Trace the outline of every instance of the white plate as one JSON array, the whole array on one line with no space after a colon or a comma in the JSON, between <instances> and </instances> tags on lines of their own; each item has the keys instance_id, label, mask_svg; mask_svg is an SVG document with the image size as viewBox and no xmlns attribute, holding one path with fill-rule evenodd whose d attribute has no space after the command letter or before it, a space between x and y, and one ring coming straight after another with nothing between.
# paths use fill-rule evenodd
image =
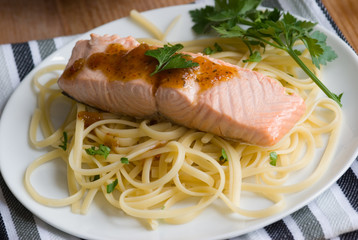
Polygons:
<instances>
[{"instance_id":1,"label":"white plate","mask_svg":"<svg viewBox=\"0 0 358 240\"><path fill-rule=\"evenodd\" d=\"M101 198L97 199L87 215L72 214L69 207L59 208L50 208L39 204L32 199L24 188L23 180L25 169L41 152L30 147L28 140L28 130L30 118L36 103L35 95L30 87L30 81L35 71L47 65L58 63L66 63L74 45L74 41L53 54L42 63L24 79L9 101L3 113L0 126L0 165L2 174L7 184L15 196L26 208L51 225L70 234L87 239L195 239L213 239L233 237L261 228L282 218L304 206L320 194L339 178L347 169L357 155L358 141L358 113L356 106L358 99L358 81L356 81L358 62L356 55L346 44L337 37L323 29L319 29L328 35L328 43L338 53L339 58L325 67L323 79L329 89L337 93L344 92L343 101L344 120L342 133L337 152L328 170L320 180L311 187L301 192L287 196L287 205L283 212L267 218L250 220L243 220L236 216L220 211L220 202L203 212L200 216L190 223L182 225L174 225L160 224L159 229L155 231L149 231L138 221L126 216L118 210L106 206ZM148 11L143 14L157 25L160 29L164 30L172 19L181 13L182 18L172 31L168 38L169 42L193 39L194 36L190 28L192 24L188 13L190 9L198 8L198 5L191 4ZM51 162L40 168L33 178L34 186L44 193L53 196L59 197L64 195L63 191L58 189L64 188L63 176L65 172L64 167L57 162ZM122 36L148 37L148 33L139 27L129 19L124 18L102 26L90 32L101 34L118 34ZM244 199L244 203L267 204L259 199ZM89 39L89 33L81 36L81 39ZM62 170L60 172L56 171L56 167Z\"/></svg>"}]
</instances>

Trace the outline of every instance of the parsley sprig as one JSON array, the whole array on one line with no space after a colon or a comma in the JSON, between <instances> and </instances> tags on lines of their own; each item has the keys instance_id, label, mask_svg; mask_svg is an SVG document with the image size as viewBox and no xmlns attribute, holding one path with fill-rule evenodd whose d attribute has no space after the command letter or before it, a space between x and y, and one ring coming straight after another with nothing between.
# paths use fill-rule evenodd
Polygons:
<instances>
[{"instance_id":1,"label":"parsley sprig","mask_svg":"<svg viewBox=\"0 0 358 240\"><path fill-rule=\"evenodd\" d=\"M342 93L337 95L328 89L299 57L301 52L294 48L296 41L301 40L309 52L314 65L318 68L337 58L337 55L330 46L326 45L326 36L322 33L314 30L316 23L299 20L288 13L283 13L277 9L261 11L256 9L263 0L215 0L215 6L207 6L203 8L190 11L191 17L194 23L192 29L199 34L207 33L213 29L222 37L230 38L235 37L240 38L247 46L250 52L250 57L247 61L260 61L261 57L259 51L252 51L256 47L263 47L269 45L287 52L302 69L318 86L327 96L335 101L342 107L341 101Z\"/></svg>"},{"instance_id":2,"label":"parsley sprig","mask_svg":"<svg viewBox=\"0 0 358 240\"><path fill-rule=\"evenodd\" d=\"M269 156L270 160L270 164L273 166L276 166L278 156L276 152L270 152Z\"/></svg>"},{"instance_id":3,"label":"parsley sprig","mask_svg":"<svg viewBox=\"0 0 358 240\"><path fill-rule=\"evenodd\" d=\"M117 185L118 185L118 179L115 179L114 181L106 186L107 193L112 193Z\"/></svg>"},{"instance_id":4,"label":"parsley sprig","mask_svg":"<svg viewBox=\"0 0 358 240\"><path fill-rule=\"evenodd\" d=\"M203 51L204 54L209 55L219 52L222 52L223 50L221 46L219 44L215 42L214 47L213 45L213 49L210 47L206 47Z\"/></svg>"},{"instance_id":5,"label":"parsley sprig","mask_svg":"<svg viewBox=\"0 0 358 240\"><path fill-rule=\"evenodd\" d=\"M109 154L111 149L109 147L102 144L100 144L99 147L97 147L93 146L93 147L85 149L86 153L90 155L99 155L104 156L105 160L107 158Z\"/></svg>"},{"instance_id":6,"label":"parsley sprig","mask_svg":"<svg viewBox=\"0 0 358 240\"><path fill-rule=\"evenodd\" d=\"M63 149L65 151L67 150L68 140L68 136L66 131L63 131L63 140L60 141L63 143L58 146Z\"/></svg>"},{"instance_id":7,"label":"parsley sprig","mask_svg":"<svg viewBox=\"0 0 358 240\"><path fill-rule=\"evenodd\" d=\"M93 177L92 175L91 182L97 181L96 180L100 179L100 175L94 175Z\"/></svg>"},{"instance_id":8,"label":"parsley sprig","mask_svg":"<svg viewBox=\"0 0 358 240\"><path fill-rule=\"evenodd\" d=\"M151 73L151 76L159 72L169 69L183 68L187 68L199 66L199 64L190 60L188 60L183 56L189 56L181 53L178 53L179 50L183 49L184 46L181 44L177 44L173 45L169 44L165 45L161 48L159 48L151 50L147 50L145 54L145 55L153 57L157 59L158 60L158 64L156 67L155 71Z\"/></svg>"},{"instance_id":9,"label":"parsley sprig","mask_svg":"<svg viewBox=\"0 0 358 240\"><path fill-rule=\"evenodd\" d=\"M120 159L121 163L125 164L129 164L129 159L125 157L123 157Z\"/></svg>"},{"instance_id":10,"label":"parsley sprig","mask_svg":"<svg viewBox=\"0 0 358 240\"><path fill-rule=\"evenodd\" d=\"M224 148L222 148L221 153L221 155L219 159L220 163L222 163L222 164L226 162L227 160L228 162L228 157L226 152Z\"/></svg>"}]
</instances>

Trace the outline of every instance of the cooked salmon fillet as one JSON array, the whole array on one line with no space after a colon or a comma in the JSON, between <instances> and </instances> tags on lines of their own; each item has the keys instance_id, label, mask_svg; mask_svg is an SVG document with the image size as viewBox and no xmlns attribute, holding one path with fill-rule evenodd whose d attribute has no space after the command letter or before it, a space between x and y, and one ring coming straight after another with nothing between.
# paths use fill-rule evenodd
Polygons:
<instances>
[{"instance_id":1,"label":"cooked salmon fillet","mask_svg":"<svg viewBox=\"0 0 358 240\"><path fill-rule=\"evenodd\" d=\"M133 37L122 38L116 35L108 35L100 36L92 34L90 40L80 40L75 46L65 70L59 79L58 84L65 93L78 101L105 111L142 118L149 118L161 116L181 125L207 132L213 133L226 138L234 139L257 145L268 146L276 144L283 136L289 132L305 112L305 104L303 99L295 94L288 94L283 86L277 81L257 72L241 68L225 62L200 54L187 53L190 60L199 63L199 67L166 70L151 76L157 64L157 60L144 54L148 50L156 47L138 43Z\"/></svg>"}]
</instances>

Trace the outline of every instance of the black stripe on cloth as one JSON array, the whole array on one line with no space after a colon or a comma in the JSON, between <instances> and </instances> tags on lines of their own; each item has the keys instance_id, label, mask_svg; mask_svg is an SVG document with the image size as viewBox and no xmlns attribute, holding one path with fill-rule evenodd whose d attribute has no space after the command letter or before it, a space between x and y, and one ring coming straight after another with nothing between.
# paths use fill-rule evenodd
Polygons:
<instances>
[{"instance_id":1,"label":"black stripe on cloth","mask_svg":"<svg viewBox=\"0 0 358 240\"><path fill-rule=\"evenodd\" d=\"M292 234L283 220L281 220L267 226L264 228L268 234L272 239L280 239L284 240L285 239L289 240L294 239L293 235Z\"/></svg>"},{"instance_id":2,"label":"black stripe on cloth","mask_svg":"<svg viewBox=\"0 0 358 240\"><path fill-rule=\"evenodd\" d=\"M358 230L356 231L350 232L343 234L339 236L340 240L357 240L358 238Z\"/></svg>"},{"instance_id":3,"label":"black stripe on cloth","mask_svg":"<svg viewBox=\"0 0 358 240\"><path fill-rule=\"evenodd\" d=\"M314 215L311 211L308 206L304 206L304 207L297 211L291 214L292 219L294 220L301 231L304 238L305 239L324 239L324 233L322 228L320 224Z\"/></svg>"},{"instance_id":4,"label":"black stripe on cloth","mask_svg":"<svg viewBox=\"0 0 358 240\"><path fill-rule=\"evenodd\" d=\"M41 40L37 41L39 47L40 55L42 60L46 58L48 56L53 52L57 49L56 48L55 43L53 39L48 39L46 40Z\"/></svg>"},{"instance_id":5,"label":"black stripe on cloth","mask_svg":"<svg viewBox=\"0 0 358 240\"><path fill-rule=\"evenodd\" d=\"M322 2L321 0L316 0L316 2L321 9L324 14L331 25L336 32L339 37L344 41L354 50L341 31L329 13L325 6Z\"/></svg>"},{"instance_id":6,"label":"black stripe on cloth","mask_svg":"<svg viewBox=\"0 0 358 240\"><path fill-rule=\"evenodd\" d=\"M337 183L354 209L358 212L358 179L351 168L350 167L343 175L337 182Z\"/></svg>"},{"instance_id":7,"label":"black stripe on cloth","mask_svg":"<svg viewBox=\"0 0 358 240\"><path fill-rule=\"evenodd\" d=\"M33 216L31 212L30 212L16 199L7 186L1 174L0 177L0 185L6 202L9 208L12 219L19 239L27 240L28 239L35 240L39 240L41 239Z\"/></svg>"},{"instance_id":8,"label":"black stripe on cloth","mask_svg":"<svg viewBox=\"0 0 358 240\"><path fill-rule=\"evenodd\" d=\"M9 239L5 225L1 214L0 215L0 238L3 240L7 240Z\"/></svg>"},{"instance_id":9,"label":"black stripe on cloth","mask_svg":"<svg viewBox=\"0 0 358 240\"><path fill-rule=\"evenodd\" d=\"M26 41L25 43L21 43L11 44L12 49L14 56L15 61L20 79L20 81L23 80L26 75L34 68L34 64L29 44Z\"/></svg>"},{"instance_id":10,"label":"black stripe on cloth","mask_svg":"<svg viewBox=\"0 0 358 240\"><path fill-rule=\"evenodd\" d=\"M280 10L284 10L283 9L281 5L278 0L264 0L261 5L265 7L274 8L276 8Z\"/></svg>"}]
</instances>

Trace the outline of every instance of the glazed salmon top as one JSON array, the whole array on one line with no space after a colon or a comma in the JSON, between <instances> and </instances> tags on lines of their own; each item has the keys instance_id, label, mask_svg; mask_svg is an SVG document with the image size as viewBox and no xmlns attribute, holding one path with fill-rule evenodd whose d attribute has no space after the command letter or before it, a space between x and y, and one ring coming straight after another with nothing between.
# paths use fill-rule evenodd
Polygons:
<instances>
[{"instance_id":1,"label":"glazed salmon top","mask_svg":"<svg viewBox=\"0 0 358 240\"><path fill-rule=\"evenodd\" d=\"M257 72L242 68L202 54L185 53L185 58L198 63L197 67L178 69L170 69L151 75L158 63L155 58L145 55L146 51L157 47L139 43L132 37L123 38L116 35L107 35L101 36L92 34L90 40L82 40L77 42L64 72L58 80L58 85L65 93L78 101L108 112L140 118L154 118L161 117L182 125L228 138L264 146L270 146L275 144L289 132L305 112L305 104L303 99L295 93L288 94L280 82Z\"/></svg>"},{"instance_id":2,"label":"glazed salmon top","mask_svg":"<svg viewBox=\"0 0 358 240\"><path fill-rule=\"evenodd\" d=\"M67 79L75 79L78 74L85 66L92 70L99 70L107 77L108 81L131 81L139 78L144 80L158 88L159 85L164 85L167 87L180 88L184 87L189 76L193 77L202 91L206 90L221 81L226 81L232 78L234 74L238 74L236 68L231 66L218 64L203 56L199 55L187 55L186 58L198 63L200 67L175 69L170 69L151 76L158 62L155 58L145 55L145 51L157 48L146 44L141 44L133 49L124 49L122 45L118 43L108 44L108 46L105 51L91 54L87 59L83 58L78 59L63 72L63 77Z\"/></svg>"}]
</instances>

